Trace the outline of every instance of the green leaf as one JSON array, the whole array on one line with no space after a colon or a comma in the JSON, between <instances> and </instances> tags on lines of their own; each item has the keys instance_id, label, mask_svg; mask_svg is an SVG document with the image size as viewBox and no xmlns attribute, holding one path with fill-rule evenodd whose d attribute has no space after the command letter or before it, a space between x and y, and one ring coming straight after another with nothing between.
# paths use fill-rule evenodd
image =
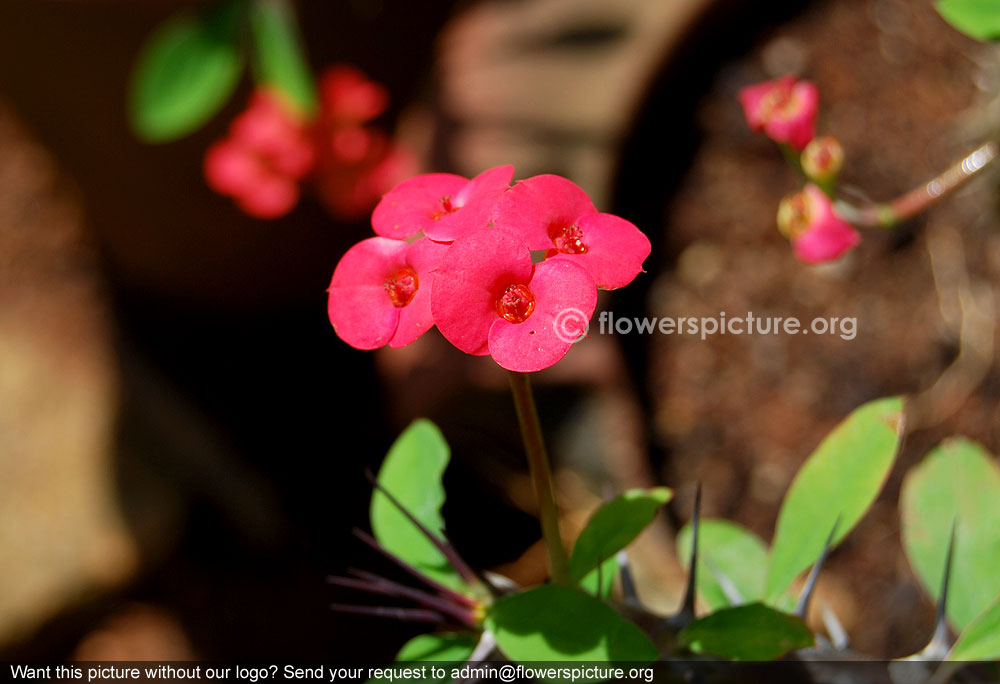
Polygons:
<instances>
[{"instance_id":1,"label":"green leaf","mask_svg":"<svg viewBox=\"0 0 1000 684\"><path fill-rule=\"evenodd\" d=\"M207 122L230 97L243 70L244 56L238 40L240 14L238 2L228 2L200 16L186 14L173 17L156 29L144 46L134 65L129 95L129 117L135 133L146 142L165 142L187 135Z\"/></svg>"},{"instance_id":2,"label":"green leaf","mask_svg":"<svg viewBox=\"0 0 1000 684\"><path fill-rule=\"evenodd\" d=\"M513 661L619 661L650 662L658 656L655 646L636 625L626 620L604 602L574 589L549 584L497 600L490 608L485 625L494 634L499 650Z\"/></svg>"},{"instance_id":3,"label":"green leaf","mask_svg":"<svg viewBox=\"0 0 1000 684\"><path fill-rule=\"evenodd\" d=\"M445 527L440 511L445 499L442 476L450 457L450 450L438 428L430 421L419 419L411 424L394 443L384 461L378 475L378 482L404 506L410 513L433 533L439 533ZM388 550L430 577L452 588L463 589L464 584L461 578L430 540L380 492L376 491L372 498L370 512L371 523L376 539Z\"/></svg>"},{"instance_id":4,"label":"green leaf","mask_svg":"<svg viewBox=\"0 0 1000 684\"><path fill-rule=\"evenodd\" d=\"M716 573L721 573L730 581L745 603L756 601L761 598L768 561L768 551L764 542L750 531L735 523L718 519L701 519L699 527L699 557L696 580L697 592L709 607L714 610L732 605L720 585ZM690 560L692 537L691 525L687 524L681 530L676 539L677 552L685 566Z\"/></svg>"},{"instance_id":5,"label":"green leaf","mask_svg":"<svg viewBox=\"0 0 1000 684\"><path fill-rule=\"evenodd\" d=\"M606 598L610 597L614 584L615 578L618 572L618 565L616 557L612 556L585 576L579 583L580 588L592 595L602 598Z\"/></svg>"},{"instance_id":6,"label":"green leaf","mask_svg":"<svg viewBox=\"0 0 1000 684\"><path fill-rule=\"evenodd\" d=\"M570 575L573 582L578 583L589 573L630 543L653 519L656 513L672 496L672 490L662 487L656 487L648 490L638 489L629 490L601 506L592 516L576 541L570 560Z\"/></svg>"},{"instance_id":7,"label":"green leaf","mask_svg":"<svg viewBox=\"0 0 1000 684\"><path fill-rule=\"evenodd\" d=\"M469 633L442 633L440 634L425 634L415 637L406 643L397 654L396 661L401 662L440 661L461 662L467 660L474 650L476 645L476 639Z\"/></svg>"},{"instance_id":8,"label":"green leaf","mask_svg":"<svg viewBox=\"0 0 1000 684\"><path fill-rule=\"evenodd\" d=\"M255 50L256 81L261 85L273 87L281 91L306 115L314 114L318 106L314 79L306 57L293 12L286 0L254 0L250 6L250 18Z\"/></svg>"},{"instance_id":9,"label":"green leaf","mask_svg":"<svg viewBox=\"0 0 1000 684\"><path fill-rule=\"evenodd\" d=\"M956 521L955 544L946 614L958 630L963 629L990 603L1000 590L1000 470L995 459L978 444L963 438L952 438L932 450L922 462L908 473L903 484L900 501L903 540L908 559L927 590L936 599L939 595L952 522Z\"/></svg>"},{"instance_id":10,"label":"green leaf","mask_svg":"<svg viewBox=\"0 0 1000 684\"><path fill-rule=\"evenodd\" d=\"M750 661L773 660L792 650L810 647L814 644L813 635L800 618L777 611L760 603L753 603L737 607L722 609L692 623L681 632L680 638L693 652L718 656L733 660Z\"/></svg>"},{"instance_id":11,"label":"green leaf","mask_svg":"<svg viewBox=\"0 0 1000 684\"><path fill-rule=\"evenodd\" d=\"M995 0L938 0L936 7L941 16L954 27L969 36L982 41L997 40L1000 36L1000 4Z\"/></svg>"},{"instance_id":12,"label":"green leaf","mask_svg":"<svg viewBox=\"0 0 1000 684\"><path fill-rule=\"evenodd\" d=\"M948 660L959 661L971 661L994 660L1000 659L1000 596L998 596L989 607L973 620L969 625L960 635L948 656Z\"/></svg>"},{"instance_id":13,"label":"green leaf","mask_svg":"<svg viewBox=\"0 0 1000 684\"><path fill-rule=\"evenodd\" d=\"M903 421L903 400L899 396L870 402L858 408L830 433L802 466L785 497L778 518L765 585L764 599L770 603L777 599L799 573L811 565L821 554L825 541L836 523L837 529L832 543L833 547L852 530L871 505L882 488L894 461L898 449Z\"/></svg>"}]
</instances>

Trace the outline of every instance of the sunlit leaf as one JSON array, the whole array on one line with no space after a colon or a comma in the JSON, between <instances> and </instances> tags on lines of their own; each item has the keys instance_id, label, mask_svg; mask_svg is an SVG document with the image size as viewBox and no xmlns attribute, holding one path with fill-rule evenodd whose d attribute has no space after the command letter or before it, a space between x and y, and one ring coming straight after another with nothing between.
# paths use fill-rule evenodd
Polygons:
<instances>
[{"instance_id":1,"label":"sunlit leaf","mask_svg":"<svg viewBox=\"0 0 1000 684\"><path fill-rule=\"evenodd\" d=\"M721 609L688 625L680 634L680 639L696 653L718 656L733 660L748 661L762 661L775 659L790 651L813 646L814 637L800 618L777 611L758 602L737 607Z\"/></svg>"},{"instance_id":2,"label":"sunlit leaf","mask_svg":"<svg viewBox=\"0 0 1000 684\"><path fill-rule=\"evenodd\" d=\"M952 26L973 38L985 41L1000 39L1000 4L995 0L938 0L936 7L938 11Z\"/></svg>"},{"instance_id":3,"label":"sunlit leaf","mask_svg":"<svg viewBox=\"0 0 1000 684\"><path fill-rule=\"evenodd\" d=\"M832 543L833 547L855 527L882 489L898 450L903 421L903 400L897 396L869 402L857 409L833 430L806 461L791 484L780 510L766 579L764 596L769 603L777 599L797 576L820 556L827 538L836 523L836 533Z\"/></svg>"},{"instance_id":4,"label":"sunlit leaf","mask_svg":"<svg viewBox=\"0 0 1000 684\"><path fill-rule=\"evenodd\" d=\"M633 540L653 519L656 513L672 496L672 491L662 486L646 490L640 489L630 490L603 504L592 516L576 541L570 560L570 574L573 582L579 582L590 572L609 559Z\"/></svg>"},{"instance_id":5,"label":"sunlit leaf","mask_svg":"<svg viewBox=\"0 0 1000 684\"><path fill-rule=\"evenodd\" d=\"M230 97L240 77L244 64L244 55L238 39L240 14L239 3L230 2L202 15L187 14L175 16L156 29L144 46L134 66L129 95L129 116L133 129L140 138L148 142L164 142L181 137L199 128L211 118Z\"/></svg>"},{"instance_id":6,"label":"sunlit leaf","mask_svg":"<svg viewBox=\"0 0 1000 684\"><path fill-rule=\"evenodd\" d=\"M467 660L474 650L476 645L476 640L473 635L466 633L443 633L441 634L425 634L415 637L406 643L397 654L396 662L440 661L459 662Z\"/></svg>"},{"instance_id":7,"label":"sunlit leaf","mask_svg":"<svg viewBox=\"0 0 1000 684\"><path fill-rule=\"evenodd\" d=\"M421 419L411 424L394 443L384 461L378 475L378 482L390 493L418 520L432 532L439 533L445 528L440 512L446 498L441 478L450 458L450 449L437 427L429 421ZM386 549L432 578L450 587L459 588L464 586L460 577L433 543L380 492L376 491L372 497L370 513L372 528L377 539Z\"/></svg>"},{"instance_id":8,"label":"sunlit leaf","mask_svg":"<svg viewBox=\"0 0 1000 684\"><path fill-rule=\"evenodd\" d=\"M611 594L617 574L619 569L616 557L613 556L604 562L597 568L588 573L579 583L580 588L592 595L598 596L602 598L608 598Z\"/></svg>"},{"instance_id":9,"label":"sunlit leaf","mask_svg":"<svg viewBox=\"0 0 1000 684\"><path fill-rule=\"evenodd\" d=\"M259 84L277 89L282 92L305 114L310 115L317 109L317 98L314 78L308 63L293 13L287 0L253 0L250 6L250 17L254 43L254 55L255 77Z\"/></svg>"},{"instance_id":10,"label":"sunlit leaf","mask_svg":"<svg viewBox=\"0 0 1000 684\"><path fill-rule=\"evenodd\" d=\"M947 608L948 619L959 630L965 628L1000 592L1000 470L995 459L978 444L963 438L955 438L945 442L930 452L924 460L907 474L901 491L900 506L903 540L908 559L928 592L936 599L940 594L946 552L953 520L955 524L955 545Z\"/></svg>"},{"instance_id":11,"label":"sunlit leaf","mask_svg":"<svg viewBox=\"0 0 1000 684\"><path fill-rule=\"evenodd\" d=\"M972 621L959 637L948 656L948 660L961 661L1000 660L1000 595L983 612Z\"/></svg>"},{"instance_id":12,"label":"sunlit leaf","mask_svg":"<svg viewBox=\"0 0 1000 684\"><path fill-rule=\"evenodd\" d=\"M575 589L546 585L500 599L490 607L485 626L494 634L499 650L514 661L616 661L647 662L657 658L657 650L647 636L634 624L625 619L606 603Z\"/></svg>"},{"instance_id":13,"label":"sunlit leaf","mask_svg":"<svg viewBox=\"0 0 1000 684\"><path fill-rule=\"evenodd\" d=\"M746 604L761 599L768 560L768 551L764 542L750 531L735 523L718 519L701 519L699 531L699 559L696 578L696 587L699 595L712 610L732 605L719 581L720 573L728 580ZM676 539L677 554L685 565L689 562L691 552L692 530L688 523L681 530Z\"/></svg>"}]
</instances>

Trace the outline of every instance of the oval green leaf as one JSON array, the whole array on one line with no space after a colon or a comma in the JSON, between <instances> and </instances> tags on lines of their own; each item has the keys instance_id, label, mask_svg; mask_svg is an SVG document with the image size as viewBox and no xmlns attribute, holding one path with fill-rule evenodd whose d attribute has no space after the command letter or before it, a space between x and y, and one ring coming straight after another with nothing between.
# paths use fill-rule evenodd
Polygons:
<instances>
[{"instance_id":1,"label":"oval green leaf","mask_svg":"<svg viewBox=\"0 0 1000 684\"><path fill-rule=\"evenodd\" d=\"M570 574L572 582L577 583L628 544L652 521L656 513L672 496L672 491L664 486L646 490L640 489L630 490L603 504L592 516L576 541L570 560Z\"/></svg>"},{"instance_id":2,"label":"oval green leaf","mask_svg":"<svg viewBox=\"0 0 1000 684\"><path fill-rule=\"evenodd\" d=\"M613 589L614 581L619 569L616 557L613 556L605 561L592 571L585 576L579 583L580 588L592 595L602 598L609 598Z\"/></svg>"},{"instance_id":3,"label":"oval green leaf","mask_svg":"<svg viewBox=\"0 0 1000 684\"><path fill-rule=\"evenodd\" d=\"M646 635L634 624L625 619L604 602L574 589L550 585L545 585L500 599L491 606L486 621L487 628L494 634L499 650L510 659L518 662L541 661L616 661L649 662L658 657L657 649Z\"/></svg>"},{"instance_id":4,"label":"oval green leaf","mask_svg":"<svg viewBox=\"0 0 1000 684\"><path fill-rule=\"evenodd\" d=\"M964 629L1000 592L1000 468L993 457L978 444L963 438L952 438L932 450L922 462L908 473L903 484L900 502L903 543L909 560L928 593L936 599L940 593L946 555L953 521L955 521L955 546L950 579L947 612L948 618L958 630Z\"/></svg>"},{"instance_id":5,"label":"oval green leaf","mask_svg":"<svg viewBox=\"0 0 1000 684\"><path fill-rule=\"evenodd\" d=\"M440 533L445 527L440 511L445 499L442 476L450 458L450 450L439 429L431 421L420 419L415 421L403 432L390 449L379 471L378 482L404 506L410 513L433 533ZM464 583L445 557L423 533L380 492L376 491L371 499L370 518L375 537L386 549L430 577L452 588L464 588Z\"/></svg>"},{"instance_id":6,"label":"oval green leaf","mask_svg":"<svg viewBox=\"0 0 1000 684\"><path fill-rule=\"evenodd\" d=\"M711 609L715 610L733 605L720 584L720 579L730 582L741 598L743 603L758 601L763 593L764 581L768 563L768 550L764 542L755 534L735 523L719 519L701 519L699 527L699 553L696 580L696 588L699 595ZM692 538L691 526L687 523L677 536L676 545L678 556L686 566L690 559Z\"/></svg>"},{"instance_id":7,"label":"oval green leaf","mask_svg":"<svg viewBox=\"0 0 1000 684\"><path fill-rule=\"evenodd\" d=\"M172 18L156 29L143 48L134 66L129 95L129 118L135 133L146 142L165 142L184 136L200 127L210 119L230 97L240 77L244 64L244 56L238 40L239 7L237 3L230 2L204 15L180 15Z\"/></svg>"},{"instance_id":8,"label":"oval green leaf","mask_svg":"<svg viewBox=\"0 0 1000 684\"><path fill-rule=\"evenodd\" d=\"M948 660L959 661L972 661L995 660L1000 659L1000 596L998 596L989 607L973 620L969 625L960 635L948 656Z\"/></svg>"},{"instance_id":9,"label":"oval green leaf","mask_svg":"<svg viewBox=\"0 0 1000 684\"><path fill-rule=\"evenodd\" d=\"M253 0L249 10L254 44L255 77L258 84L278 89L282 92L306 115L312 115L317 110L317 96L314 78L308 63L295 18L288 3L284 0Z\"/></svg>"},{"instance_id":10,"label":"oval green leaf","mask_svg":"<svg viewBox=\"0 0 1000 684\"><path fill-rule=\"evenodd\" d=\"M436 662L440 661L459 662L467 660L475 649L476 641L473 635L466 633L443 633L439 634L428 634L418 635L409 641L401 648L396 657L397 662Z\"/></svg>"},{"instance_id":11,"label":"oval green leaf","mask_svg":"<svg viewBox=\"0 0 1000 684\"><path fill-rule=\"evenodd\" d=\"M955 28L969 36L982 41L988 41L1000 39L1000 4L995 0L938 0L936 7L943 18Z\"/></svg>"},{"instance_id":12,"label":"oval green leaf","mask_svg":"<svg viewBox=\"0 0 1000 684\"><path fill-rule=\"evenodd\" d=\"M680 640L696 653L716 656L739 661L764 661L777 659L787 652L815 645L813 635L800 618L777 611L760 603L754 603L736 607L722 609L692 623L681 632Z\"/></svg>"},{"instance_id":13,"label":"oval green leaf","mask_svg":"<svg viewBox=\"0 0 1000 684\"><path fill-rule=\"evenodd\" d=\"M899 396L869 402L854 411L829 434L802 466L786 494L778 518L765 585L764 595L768 603L775 601L796 577L819 557L831 530L837 525L833 547L852 530L871 505L882 488L896 456L903 424L903 400Z\"/></svg>"}]
</instances>

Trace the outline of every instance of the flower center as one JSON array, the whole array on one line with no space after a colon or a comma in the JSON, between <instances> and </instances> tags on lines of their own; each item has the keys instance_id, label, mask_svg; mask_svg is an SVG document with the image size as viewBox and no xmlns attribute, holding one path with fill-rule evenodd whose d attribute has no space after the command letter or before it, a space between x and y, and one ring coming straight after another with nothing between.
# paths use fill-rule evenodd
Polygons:
<instances>
[{"instance_id":1,"label":"flower center","mask_svg":"<svg viewBox=\"0 0 1000 684\"><path fill-rule=\"evenodd\" d=\"M807 231L813 221L813 207L809 197L804 191L783 199L779 205L778 220L779 230L789 239L795 239Z\"/></svg>"},{"instance_id":2,"label":"flower center","mask_svg":"<svg viewBox=\"0 0 1000 684\"><path fill-rule=\"evenodd\" d=\"M441 210L434 213L431 217L434 220L438 220L445 216L456 212L461 207L452 203L452 199L450 195L447 195L440 198Z\"/></svg>"},{"instance_id":3,"label":"flower center","mask_svg":"<svg viewBox=\"0 0 1000 684\"><path fill-rule=\"evenodd\" d=\"M787 116L794 112L795 106L795 102L792 96L792 89L784 85L780 85L775 87L762 98L760 105L760 118L766 121L777 115L782 115Z\"/></svg>"},{"instance_id":4,"label":"flower center","mask_svg":"<svg viewBox=\"0 0 1000 684\"><path fill-rule=\"evenodd\" d=\"M410 303L419 288L419 281L416 272L408 266L404 266L386 279L384 286L389 297L395 307L404 307Z\"/></svg>"},{"instance_id":5,"label":"flower center","mask_svg":"<svg viewBox=\"0 0 1000 684\"><path fill-rule=\"evenodd\" d=\"M535 297L526 285L519 284L512 284L505 288L495 304L498 315L511 323L521 323L530 317L535 307Z\"/></svg>"},{"instance_id":6,"label":"flower center","mask_svg":"<svg viewBox=\"0 0 1000 684\"><path fill-rule=\"evenodd\" d=\"M549 235L557 250L562 253L569 254L583 254L587 252L589 248L583 241L583 230L578 226L574 224L565 226L552 226L549 231Z\"/></svg>"}]
</instances>

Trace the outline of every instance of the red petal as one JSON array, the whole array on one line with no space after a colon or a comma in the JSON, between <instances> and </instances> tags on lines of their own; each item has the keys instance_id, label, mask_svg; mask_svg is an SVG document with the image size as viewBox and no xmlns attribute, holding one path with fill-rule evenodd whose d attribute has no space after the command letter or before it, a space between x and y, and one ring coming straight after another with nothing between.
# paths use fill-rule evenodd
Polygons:
<instances>
[{"instance_id":1,"label":"red petal","mask_svg":"<svg viewBox=\"0 0 1000 684\"><path fill-rule=\"evenodd\" d=\"M580 216L596 212L596 208L583 190L573 182L559 176L546 174L537 176L518 182L503 196L494 211L494 226L516 231L527 242L530 249L539 250L554 247L549 231L554 227L559 228L574 224Z\"/></svg>"},{"instance_id":2,"label":"red petal","mask_svg":"<svg viewBox=\"0 0 1000 684\"><path fill-rule=\"evenodd\" d=\"M527 284L532 276L531 256L527 246L518 236L508 231L486 229L455 241L450 247L438 269L434 279L431 305L434 319L441 333L460 350L477 355L485 355L491 326L499 317L496 310L496 300L503 288L511 284Z\"/></svg>"},{"instance_id":3,"label":"red petal","mask_svg":"<svg viewBox=\"0 0 1000 684\"><path fill-rule=\"evenodd\" d=\"M458 175L442 173L432 173L417 176L404 181L388 192L377 205L372 215L372 225L376 234L390 238L403 239L426 229L435 223L435 216L442 212L442 198L456 195L469 181Z\"/></svg>"},{"instance_id":4,"label":"red petal","mask_svg":"<svg viewBox=\"0 0 1000 684\"><path fill-rule=\"evenodd\" d=\"M568 259L588 270L599 288L610 290L623 287L631 282L642 270L642 264L650 254L651 246L649 239L632 223L615 215L603 213L594 213L580 217L576 222L582 231L582 240L588 249L584 254L557 254L552 258Z\"/></svg>"},{"instance_id":5,"label":"red petal","mask_svg":"<svg viewBox=\"0 0 1000 684\"><path fill-rule=\"evenodd\" d=\"M596 307L597 295L595 283L585 269L568 260L556 259L537 264L529 287L535 297L535 309L531 316L522 323L513 323L498 317L489 332L489 353L500 366L512 371L531 372L550 367L564 356L575 341L585 334L587 325Z\"/></svg>"},{"instance_id":6,"label":"red petal","mask_svg":"<svg viewBox=\"0 0 1000 684\"><path fill-rule=\"evenodd\" d=\"M448 242L486 227L489 223L495 206L509 186L514 172L512 164L492 168L481 173L471 180L451 198L451 203L458 209L452 213L444 215L438 220L434 221L425 228L427 236L437 241Z\"/></svg>"},{"instance_id":7,"label":"red petal","mask_svg":"<svg viewBox=\"0 0 1000 684\"><path fill-rule=\"evenodd\" d=\"M395 334L389 343L389 347L398 348L409 344L435 325L431 309L431 296L434 273L450 246L434 242L428 239L421 239L409 245L406 255L406 263L417 272L419 285L416 293L408 305L399 309L399 321Z\"/></svg>"},{"instance_id":8,"label":"red petal","mask_svg":"<svg viewBox=\"0 0 1000 684\"><path fill-rule=\"evenodd\" d=\"M383 346L392 339L396 331L401 309L394 306L385 289L386 278L404 265L407 246L405 242L376 237L367 239L353 246L341 259L334 272L329 290L328 315L337 334L348 344L359 349L373 349Z\"/></svg>"}]
</instances>

